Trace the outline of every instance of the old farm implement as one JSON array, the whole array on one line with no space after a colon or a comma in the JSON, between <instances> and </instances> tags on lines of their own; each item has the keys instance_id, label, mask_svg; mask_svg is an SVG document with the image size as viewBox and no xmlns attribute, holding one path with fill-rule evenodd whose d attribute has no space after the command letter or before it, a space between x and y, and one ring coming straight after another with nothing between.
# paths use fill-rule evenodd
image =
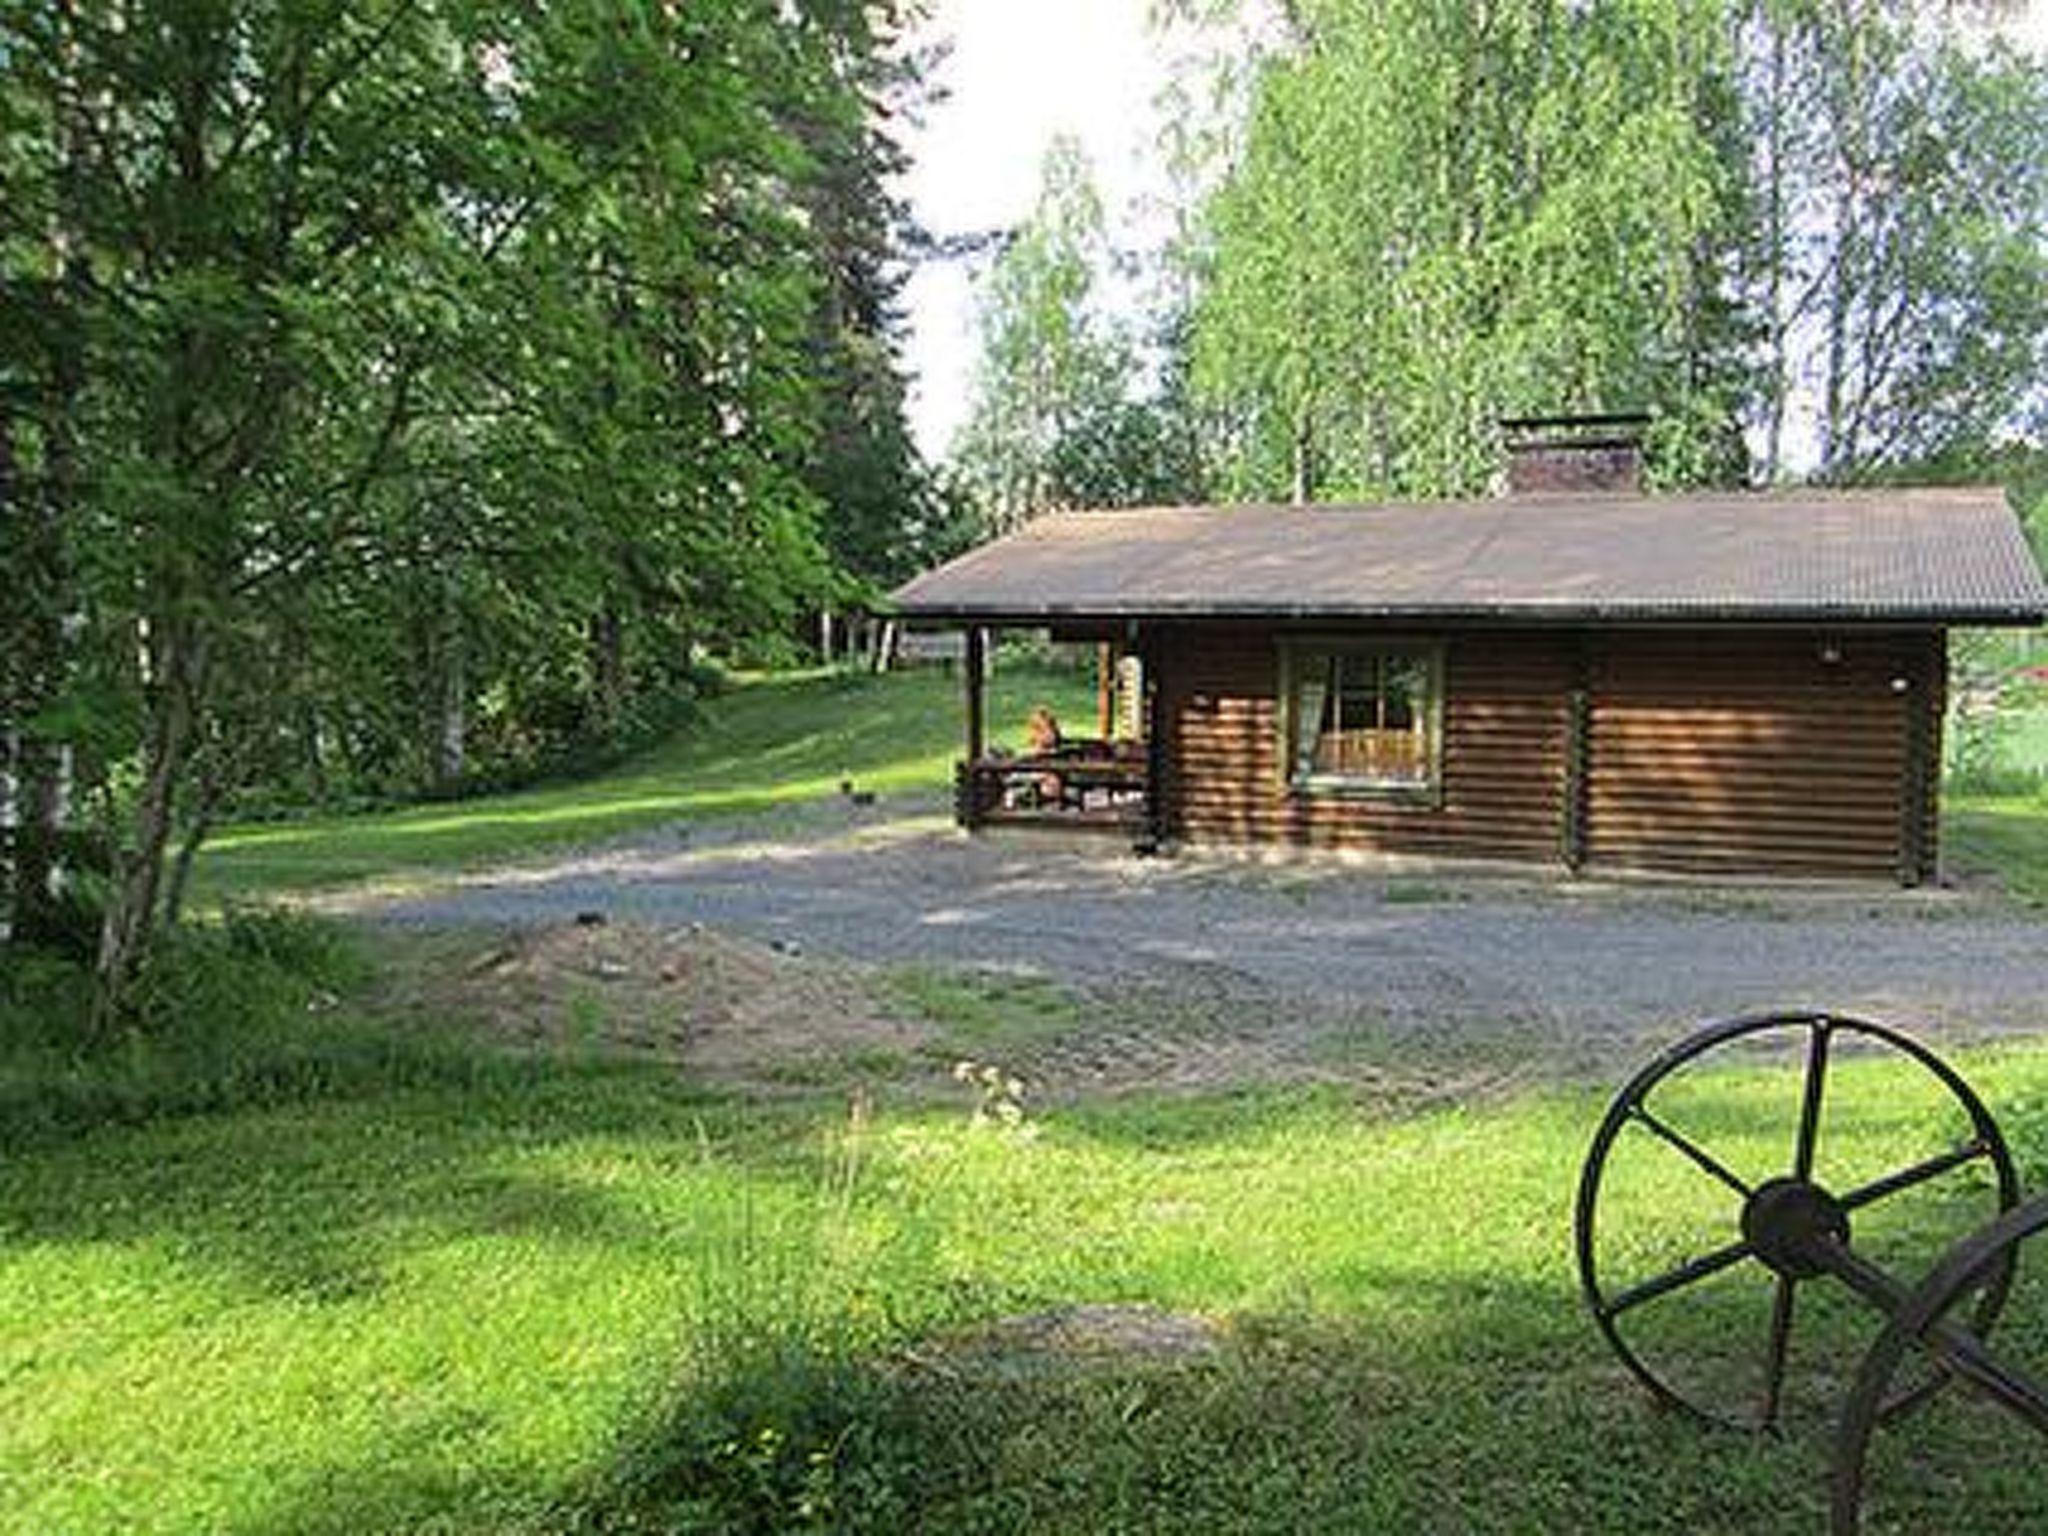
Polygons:
<instances>
[{"instance_id":1,"label":"old farm implement","mask_svg":"<svg viewBox=\"0 0 2048 1536\"><path fill-rule=\"evenodd\" d=\"M1833 1448L1831 1500L1833 1531L1859 1531L1874 1433L1956 1386L2004 1409L2032 1448L2046 1453L2048 1383L1994 1343L1993 1331L2013 1294L2023 1244L2048 1229L2048 1198L2023 1199L2015 1160L1996 1121L1973 1089L1931 1050L1896 1030L1856 1019L1816 1013L1775 1013L1728 1020L1701 1029L1652 1060L1618 1092L1599 1127L1582 1169L1576 1209L1576 1250L1583 1295L1598 1327L1621 1360L1659 1403L1711 1424L1775 1433L1780 1426L1803 1286L1836 1285L1882 1320L1840 1407ZM1904 1070L1960 1134L1950 1145L1839 1187L1823 1180L1823 1123L1831 1059L1851 1052L1905 1057ZM1619 1146L1640 1144L1688 1161L1703 1180L1720 1185L1721 1231L1689 1233L1688 1256L1620 1284L1610 1279L1607 1255L1628 1212L1611 1169ZM1759 1178L1713 1148L1715 1137L1686 1124L1687 1091L1702 1080L1691 1070L1711 1053L1751 1058L1777 1049L1803 1062L1799 1094L1779 1137L1779 1169ZM1728 1377L1702 1385L1683 1355L1703 1334L1650 1326L1657 1312L1678 1307L1697 1319L1702 1287L1745 1266L1761 1266L1772 1288L1768 1322L1737 1397ZM1910 1277L1859 1252L1852 1229L1886 1202L1946 1179L1987 1208L1973 1231L1939 1254L1924 1254ZM2041 1483L2042 1517L2048 1520L2048 1479Z\"/></svg>"}]
</instances>

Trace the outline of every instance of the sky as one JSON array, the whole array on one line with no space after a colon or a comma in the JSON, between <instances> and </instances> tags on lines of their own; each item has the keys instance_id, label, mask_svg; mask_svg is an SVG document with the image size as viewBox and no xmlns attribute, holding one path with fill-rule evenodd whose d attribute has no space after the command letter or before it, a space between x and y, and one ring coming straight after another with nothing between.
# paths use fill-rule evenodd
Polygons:
<instances>
[{"instance_id":1,"label":"sky","mask_svg":"<svg viewBox=\"0 0 2048 1536\"><path fill-rule=\"evenodd\" d=\"M938 237L1004 228L1023 222L1035 198L1041 157L1056 133L1075 134L1091 159L1115 244L1128 245L1130 229L1143 222L1143 202L1161 191L1149 151L1153 97L1166 82L1166 63L1145 25L1146 0L938 0L926 32L954 39L954 50L939 78L951 97L928 111L923 127L908 140L914 161L902 185L917 221ZM986 261L953 260L924 263L907 288L912 429L929 458L941 457L965 414L974 350L973 282Z\"/></svg>"},{"instance_id":2,"label":"sky","mask_svg":"<svg viewBox=\"0 0 2048 1536\"><path fill-rule=\"evenodd\" d=\"M1055 133L1075 134L1093 162L1114 245L1128 249L1157 241L1157 221L1145 209L1165 192L1150 145L1155 128L1154 98L1168 80L1168 65L1161 43L1146 29L1147 0L936 0L924 35L952 38L955 49L938 77L950 98L930 109L921 128L907 139L913 160L902 187L920 224L939 237L1011 227L1024 220L1035 197L1040 159ZM930 261L918 269L907 288L912 429L928 458L939 460L966 414L975 346L973 284L986 261ZM2048 55L2048 0L2028 0L2006 21L2010 33L2037 53Z\"/></svg>"}]
</instances>

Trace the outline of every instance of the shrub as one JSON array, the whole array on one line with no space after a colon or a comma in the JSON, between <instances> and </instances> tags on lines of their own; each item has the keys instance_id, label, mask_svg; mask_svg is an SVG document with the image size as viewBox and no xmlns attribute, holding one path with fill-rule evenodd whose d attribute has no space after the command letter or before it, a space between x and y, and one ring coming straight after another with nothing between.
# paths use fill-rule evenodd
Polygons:
<instances>
[{"instance_id":1,"label":"shrub","mask_svg":"<svg viewBox=\"0 0 2048 1536\"><path fill-rule=\"evenodd\" d=\"M171 1115L207 1112L530 1070L450 1030L422 1031L368 1011L361 998L370 970L353 939L337 925L294 913L232 908L220 921L173 930L152 952L138 983L136 1010L129 1026L112 1039L87 1037L91 976L84 961L52 951L0 948L0 1147L16 1147L112 1124L136 1124Z\"/></svg>"}]
</instances>

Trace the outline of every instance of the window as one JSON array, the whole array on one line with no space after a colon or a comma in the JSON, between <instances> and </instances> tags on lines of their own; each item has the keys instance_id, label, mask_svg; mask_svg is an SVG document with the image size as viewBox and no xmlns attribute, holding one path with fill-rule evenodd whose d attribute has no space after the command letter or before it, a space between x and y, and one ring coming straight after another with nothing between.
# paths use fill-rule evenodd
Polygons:
<instances>
[{"instance_id":1,"label":"window","mask_svg":"<svg viewBox=\"0 0 2048 1536\"><path fill-rule=\"evenodd\" d=\"M1433 798L1438 784L1442 685L1441 647L1422 644L1372 644L1308 641L1285 644L1282 653L1284 708L1282 754L1289 788Z\"/></svg>"}]
</instances>

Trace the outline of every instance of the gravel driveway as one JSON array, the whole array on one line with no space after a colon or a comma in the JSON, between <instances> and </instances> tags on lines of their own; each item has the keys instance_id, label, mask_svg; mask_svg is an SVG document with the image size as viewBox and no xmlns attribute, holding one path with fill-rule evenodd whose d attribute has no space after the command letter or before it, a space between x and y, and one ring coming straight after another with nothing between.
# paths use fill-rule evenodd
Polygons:
<instances>
[{"instance_id":1,"label":"gravel driveway","mask_svg":"<svg viewBox=\"0 0 2048 1536\"><path fill-rule=\"evenodd\" d=\"M811 805L770 820L684 826L540 864L468 876L430 892L354 901L356 908L396 923L542 925L596 909L619 921L706 926L804 953L875 963L994 967L1036 972L1099 990L1197 994L1244 1015L1240 1029L1257 1030L1259 1015L1364 1015L1389 1028L1614 1045L1618 1038L1666 1037L1687 1022L1765 1007L1812 1006L1884 1019L1949 1038L2048 1028L2048 921L1989 892L1624 883L1485 873L1397 874L1329 864L1261 865L1203 855L1151 860L1016 835L970 840L947 828L928 804L878 806Z\"/></svg>"}]
</instances>

